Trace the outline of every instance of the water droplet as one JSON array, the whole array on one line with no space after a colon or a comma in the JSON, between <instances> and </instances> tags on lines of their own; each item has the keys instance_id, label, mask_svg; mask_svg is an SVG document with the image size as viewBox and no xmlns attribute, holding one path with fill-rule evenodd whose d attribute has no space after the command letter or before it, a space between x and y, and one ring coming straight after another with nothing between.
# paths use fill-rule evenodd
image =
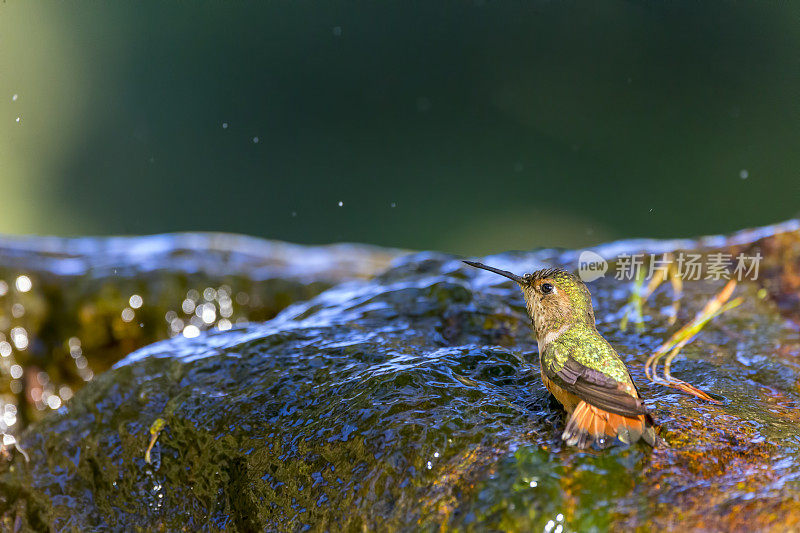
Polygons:
<instances>
[{"instance_id":1,"label":"water droplet","mask_svg":"<svg viewBox=\"0 0 800 533\"><path fill-rule=\"evenodd\" d=\"M24 293L30 291L32 287L32 281L27 275L21 275L17 277L15 284L17 290Z\"/></svg>"},{"instance_id":2,"label":"water droplet","mask_svg":"<svg viewBox=\"0 0 800 533\"><path fill-rule=\"evenodd\" d=\"M136 294L135 294L130 297L129 302L131 308L136 309L140 308L143 304L143 299L140 295Z\"/></svg>"},{"instance_id":3,"label":"water droplet","mask_svg":"<svg viewBox=\"0 0 800 533\"><path fill-rule=\"evenodd\" d=\"M202 304L201 309L200 316L203 322L207 324L212 324L216 319L216 312L215 308L212 303Z\"/></svg>"},{"instance_id":4,"label":"water droplet","mask_svg":"<svg viewBox=\"0 0 800 533\"><path fill-rule=\"evenodd\" d=\"M62 403L61 399L58 395L50 394L47 399L47 403L50 408L54 410L56 410L60 408Z\"/></svg>"},{"instance_id":5,"label":"water droplet","mask_svg":"<svg viewBox=\"0 0 800 533\"><path fill-rule=\"evenodd\" d=\"M183 330L185 325L184 321L179 318L176 318L171 321L170 325L170 329L175 333L179 333Z\"/></svg>"},{"instance_id":6,"label":"water droplet","mask_svg":"<svg viewBox=\"0 0 800 533\"><path fill-rule=\"evenodd\" d=\"M182 310L187 314L194 312L195 308L195 301L191 299L187 298L182 303Z\"/></svg>"},{"instance_id":7,"label":"water droplet","mask_svg":"<svg viewBox=\"0 0 800 533\"><path fill-rule=\"evenodd\" d=\"M339 207L342 207L343 205L343 201L339 201L338 204Z\"/></svg>"},{"instance_id":8,"label":"water droplet","mask_svg":"<svg viewBox=\"0 0 800 533\"><path fill-rule=\"evenodd\" d=\"M743 180L747 179L749 177L749 173L747 169L742 169L741 171L740 169L739 177Z\"/></svg>"},{"instance_id":9,"label":"water droplet","mask_svg":"<svg viewBox=\"0 0 800 533\"><path fill-rule=\"evenodd\" d=\"M134 318L134 313L133 309L127 307L122 311L121 316L123 321L128 322L132 321Z\"/></svg>"},{"instance_id":10,"label":"water droplet","mask_svg":"<svg viewBox=\"0 0 800 533\"><path fill-rule=\"evenodd\" d=\"M258 136L254 136L252 140L254 144L258 144L259 142L259 138Z\"/></svg>"},{"instance_id":11,"label":"water droplet","mask_svg":"<svg viewBox=\"0 0 800 533\"><path fill-rule=\"evenodd\" d=\"M28 338L27 331L23 328L17 327L12 329L10 333L11 339L14 345L17 349L22 350L26 349L29 343Z\"/></svg>"},{"instance_id":12,"label":"water droplet","mask_svg":"<svg viewBox=\"0 0 800 533\"><path fill-rule=\"evenodd\" d=\"M246 305L249 303L250 297L248 293L243 292L239 292L236 296L236 303L240 305Z\"/></svg>"},{"instance_id":13,"label":"water droplet","mask_svg":"<svg viewBox=\"0 0 800 533\"><path fill-rule=\"evenodd\" d=\"M187 338L194 338L200 336L200 330L197 326L189 324L185 327L183 331L183 335Z\"/></svg>"},{"instance_id":14,"label":"water droplet","mask_svg":"<svg viewBox=\"0 0 800 533\"><path fill-rule=\"evenodd\" d=\"M62 385L59 389L59 396L64 400L62 401L67 401L73 396L73 392L71 388L70 387L66 385Z\"/></svg>"}]
</instances>

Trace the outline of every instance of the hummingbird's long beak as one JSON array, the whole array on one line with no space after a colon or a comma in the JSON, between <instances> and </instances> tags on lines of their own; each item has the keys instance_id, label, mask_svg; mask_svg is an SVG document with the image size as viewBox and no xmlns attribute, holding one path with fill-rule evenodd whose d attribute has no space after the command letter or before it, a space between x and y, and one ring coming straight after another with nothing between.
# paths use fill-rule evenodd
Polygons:
<instances>
[{"instance_id":1,"label":"hummingbird's long beak","mask_svg":"<svg viewBox=\"0 0 800 533\"><path fill-rule=\"evenodd\" d=\"M526 284L525 280L520 276L514 274L508 271L502 270L492 267L486 265L481 263L469 261L462 261L471 266L489 271L500 275L510 279L520 284Z\"/></svg>"}]
</instances>

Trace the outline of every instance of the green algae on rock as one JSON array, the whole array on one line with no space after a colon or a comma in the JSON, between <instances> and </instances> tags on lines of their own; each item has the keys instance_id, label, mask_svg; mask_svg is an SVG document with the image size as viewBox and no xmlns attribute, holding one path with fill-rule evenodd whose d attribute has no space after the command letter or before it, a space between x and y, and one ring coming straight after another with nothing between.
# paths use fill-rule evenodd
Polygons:
<instances>
[{"instance_id":1,"label":"green algae on rock","mask_svg":"<svg viewBox=\"0 0 800 533\"><path fill-rule=\"evenodd\" d=\"M672 305L666 291L657 291L644 309L644 333L620 332L618 325L631 283L608 276L591 283L598 328L625 360L654 413L669 447L651 450L643 445L590 454L562 445L563 414L539 381L535 343L518 289L510 281L464 267L455 257L424 252L396 259L388 270L373 278L339 283L309 300L293 303L268 322L162 341L129 355L20 437L32 460L7 460L0 475L0 512L5 528L77 530L323 530L440 529L544 531L627 529L767 530L796 528L800 523L800 426L797 310L785 306L800 252L800 230L793 223L738 236L694 241L638 241L597 247L596 252L613 261L621 252L691 250L760 250L768 276L737 288L745 303L714 320L673 364L673 373L725 398L723 405L710 405L645 381L642 366L648 355L677 328L661 310ZM579 252L546 251L500 254L486 261L517 273L554 265L575 266ZM724 284L724 280L685 281L679 324L689 318ZM151 465L144 460L152 423L161 417L166 423L151 453Z\"/></svg>"},{"instance_id":2,"label":"green algae on rock","mask_svg":"<svg viewBox=\"0 0 800 533\"><path fill-rule=\"evenodd\" d=\"M191 336L210 328L226 330L238 322L268 320L292 302L309 298L340 281L370 276L385 268L398 251L358 245L303 246L229 234L191 233L137 237L86 238L0 237L0 379L0 433L14 432L70 398L78 388L130 352L152 342L180 334Z\"/></svg>"}]
</instances>

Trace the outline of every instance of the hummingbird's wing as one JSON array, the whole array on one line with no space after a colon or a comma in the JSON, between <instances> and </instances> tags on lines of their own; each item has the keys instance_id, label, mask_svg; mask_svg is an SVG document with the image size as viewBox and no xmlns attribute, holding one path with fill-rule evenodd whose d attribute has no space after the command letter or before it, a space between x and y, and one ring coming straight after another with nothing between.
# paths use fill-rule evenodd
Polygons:
<instances>
[{"instance_id":1,"label":"hummingbird's wing","mask_svg":"<svg viewBox=\"0 0 800 533\"><path fill-rule=\"evenodd\" d=\"M638 396L632 380L628 383L623 383L595 369L590 368L569 357L554 357L546 352L559 349L552 344L545 349L545 356L541 358L542 364L542 369L549 379L559 386L587 403L604 410L627 417L635 417L647 414L647 410L643 402Z\"/></svg>"}]
</instances>

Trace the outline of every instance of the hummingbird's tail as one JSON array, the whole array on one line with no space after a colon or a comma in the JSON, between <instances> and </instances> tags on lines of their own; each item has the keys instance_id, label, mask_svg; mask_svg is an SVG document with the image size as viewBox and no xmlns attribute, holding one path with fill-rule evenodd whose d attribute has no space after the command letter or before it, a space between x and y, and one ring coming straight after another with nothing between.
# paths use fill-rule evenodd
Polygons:
<instances>
[{"instance_id":1,"label":"hummingbird's tail","mask_svg":"<svg viewBox=\"0 0 800 533\"><path fill-rule=\"evenodd\" d=\"M595 444L601 448L608 446L617 440L625 444L632 444L641 439L655 447L658 441L651 418L647 413L636 417L628 417L606 411L585 402L581 401L573 411L562 435L563 440L569 445L574 445L580 448L587 448Z\"/></svg>"}]
</instances>

